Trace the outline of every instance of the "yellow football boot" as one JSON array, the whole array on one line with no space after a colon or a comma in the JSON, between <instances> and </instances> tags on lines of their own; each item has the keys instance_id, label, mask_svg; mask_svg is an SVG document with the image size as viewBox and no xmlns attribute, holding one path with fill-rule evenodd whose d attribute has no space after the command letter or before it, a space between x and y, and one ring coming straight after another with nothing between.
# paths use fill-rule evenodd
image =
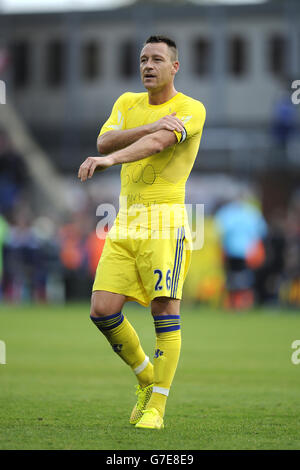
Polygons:
<instances>
[{"instance_id":1,"label":"yellow football boot","mask_svg":"<svg viewBox=\"0 0 300 470\"><path fill-rule=\"evenodd\" d=\"M153 383L143 388L139 385L136 386L137 390L136 391L137 398L137 402L132 411L130 418L130 424L135 424L140 420L147 405L151 396L153 387Z\"/></svg>"},{"instance_id":2,"label":"yellow football boot","mask_svg":"<svg viewBox=\"0 0 300 470\"><path fill-rule=\"evenodd\" d=\"M150 429L163 429L164 427L163 419L155 408L150 408L150 409L143 411L143 415L136 425L135 427L137 428Z\"/></svg>"}]
</instances>

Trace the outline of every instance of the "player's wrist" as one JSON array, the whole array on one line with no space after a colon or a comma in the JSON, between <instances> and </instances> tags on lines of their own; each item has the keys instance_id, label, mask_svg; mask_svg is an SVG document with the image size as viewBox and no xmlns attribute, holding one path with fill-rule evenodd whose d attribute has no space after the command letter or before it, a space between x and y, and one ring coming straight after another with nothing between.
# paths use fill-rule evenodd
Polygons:
<instances>
[{"instance_id":1,"label":"player's wrist","mask_svg":"<svg viewBox=\"0 0 300 470\"><path fill-rule=\"evenodd\" d=\"M144 126L146 131L146 135L154 133L156 129L155 123L149 123L151 124L147 124Z\"/></svg>"},{"instance_id":2,"label":"player's wrist","mask_svg":"<svg viewBox=\"0 0 300 470\"><path fill-rule=\"evenodd\" d=\"M120 163L118 160L117 152L115 153L114 153L106 157L105 157L111 166L112 166L116 165Z\"/></svg>"}]
</instances>

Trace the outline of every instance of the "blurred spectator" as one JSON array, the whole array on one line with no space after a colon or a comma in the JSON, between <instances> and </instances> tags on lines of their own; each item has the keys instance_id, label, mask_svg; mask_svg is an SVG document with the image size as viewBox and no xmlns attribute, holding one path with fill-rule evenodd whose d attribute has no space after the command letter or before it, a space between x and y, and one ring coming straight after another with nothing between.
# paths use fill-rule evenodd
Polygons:
<instances>
[{"instance_id":1,"label":"blurred spectator","mask_svg":"<svg viewBox=\"0 0 300 470\"><path fill-rule=\"evenodd\" d=\"M79 218L74 217L72 221L62 226L59 231L60 245L60 258L63 268L63 272L66 300L78 300L78 298L82 297L82 289L86 290L86 286L82 285L87 283L84 281L86 270L87 259L84 247L84 237L82 231L84 226L79 223Z\"/></svg>"},{"instance_id":2,"label":"blurred spectator","mask_svg":"<svg viewBox=\"0 0 300 470\"><path fill-rule=\"evenodd\" d=\"M24 204L16 210L13 216L13 221L7 232L4 248L3 292L4 301L13 302L31 301L44 302L48 300L47 293L47 284L49 279L49 275L53 269L53 260L57 261L54 269L59 270L58 262L58 247L53 239L49 241L42 232L40 221L34 220L31 212Z\"/></svg>"},{"instance_id":3,"label":"blurred spectator","mask_svg":"<svg viewBox=\"0 0 300 470\"><path fill-rule=\"evenodd\" d=\"M63 272L59 256L59 242L56 225L49 217L41 216L34 220L32 227L34 233L39 241L39 254L40 260L39 277L41 284L43 287L41 292L44 294L39 300L43 299L49 302L60 302L64 301L65 297L63 282Z\"/></svg>"},{"instance_id":4,"label":"blurred spectator","mask_svg":"<svg viewBox=\"0 0 300 470\"><path fill-rule=\"evenodd\" d=\"M243 309L251 307L254 302L254 270L263 264L265 257L264 249L262 241L267 233L267 225L261 213L257 208L245 201L241 200L236 200L225 204L216 212L215 219L221 236L224 256L224 263L226 274L226 283L227 293L225 301L225 306L229 308Z\"/></svg>"},{"instance_id":5,"label":"blurred spectator","mask_svg":"<svg viewBox=\"0 0 300 470\"><path fill-rule=\"evenodd\" d=\"M105 240L97 237L93 224L94 220L90 213L85 210L77 212L72 214L70 222L64 225L60 229L60 257L64 270L64 277L66 300L77 300L81 298L85 298L90 295L95 272L103 247Z\"/></svg>"},{"instance_id":6,"label":"blurred spectator","mask_svg":"<svg viewBox=\"0 0 300 470\"><path fill-rule=\"evenodd\" d=\"M210 216L206 216L204 223L204 243L202 249L193 251L191 265L189 269L184 289L185 298L192 299L196 301L218 307L224 292L225 276L223 265L221 240L214 219Z\"/></svg>"},{"instance_id":7,"label":"blurred spectator","mask_svg":"<svg viewBox=\"0 0 300 470\"><path fill-rule=\"evenodd\" d=\"M283 209L277 207L271 214L268 220L268 233L264 241L264 244L266 256L265 263L255 271L255 285L256 299L259 304L277 304L279 300L279 290L283 279L285 263L286 244L285 227L285 213Z\"/></svg>"},{"instance_id":8,"label":"blurred spectator","mask_svg":"<svg viewBox=\"0 0 300 470\"><path fill-rule=\"evenodd\" d=\"M274 139L276 145L282 150L286 152L289 141L291 139L295 132L297 124L297 115L296 106L292 103L290 94L290 90L279 98L275 104L273 111L272 122L272 132Z\"/></svg>"},{"instance_id":9,"label":"blurred spectator","mask_svg":"<svg viewBox=\"0 0 300 470\"><path fill-rule=\"evenodd\" d=\"M3 249L8 230L8 225L4 218L0 215L0 299L2 296L2 292L1 285L2 287L3 268Z\"/></svg>"},{"instance_id":10,"label":"blurred spectator","mask_svg":"<svg viewBox=\"0 0 300 470\"><path fill-rule=\"evenodd\" d=\"M86 247L88 259L88 267L89 275L94 278L100 257L102 253L104 247L105 239L105 233L103 232L104 236L100 239L95 230L93 230L88 236L86 242Z\"/></svg>"},{"instance_id":11,"label":"blurred spectator","mask_svg":"<svg viewBox=\"0 0 300 470\"><path fill-rule=\"evenodd\" d=\"M294 194L289 207L287 218L285 226L286 238L285 262L284 269L284 278L280 290L280 300L286 305L298 308L300 307L300 190Z\"/></svg>"},{"instance_id":12,"label":"blurred spectator","mask_svg":"<svg viewBox=\"0 0 300 470\"><path fill-rule=\"evenodd\" d=\"M29 300L34 296L34 292L38 289L38 269L40 261L38 248L39 248L38 240L31 227L31 216L30 211L22 207L14 215L13 225L11 226L5 243L4 254L5 267L4 271L3 282L4 299L10 301L16 301Z\"/></svg>"},{"instance_id":13,"label":"blurred spectator","mask_svg":"<svg viewBox=\"0 0 300 470\"><path fill-rule=\"evenodd\" d=\"M7 223L0 215L0 293L4 301L13 302L33 301L38 302L60 302L66 300L85 300L90 293L94 276L104 245L106 232L102 238L97 237L92 215L86 210L70 214L70 222L59 227L49 218L44 216L34 217L24 200L22 205L17 205L10 213L11 223ZM2 267L2 244L3 246L3 278L1 281Z\"/></svg>"},{"instance_id":14,"label":"blurred spectator","mask_svg":"<svg viewBox=\"0 0 300 470\"><path fill-rule=\"evenodd\" d=\"M0 213L9 215L12 210L20 198L24 190L27 188L28 176L27 168L22 157L17 153L15 152L7 135L4 131L0 129Z\"/></svg>"}]
</instances>

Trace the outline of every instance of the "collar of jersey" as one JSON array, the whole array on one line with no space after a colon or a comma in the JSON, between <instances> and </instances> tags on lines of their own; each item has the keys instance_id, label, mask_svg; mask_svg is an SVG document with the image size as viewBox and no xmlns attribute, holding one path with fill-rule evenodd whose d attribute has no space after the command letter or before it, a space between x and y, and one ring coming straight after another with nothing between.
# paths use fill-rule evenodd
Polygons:
<instances>
[{"instance_id":1,"label":"collar of jersey","mask_svg":"<svg viewBox=\"0 0 300 470\"><path fill-rule=\"evenodd\" d=\"M149 100L148 95L147 93L147 103L148 107L158 109L170 104L172 102L176 99L181 95L181 92L178 92L176 95L169 100L165 102L158 105L153 105L149 104Z\"/></svg>"}]
</instances>

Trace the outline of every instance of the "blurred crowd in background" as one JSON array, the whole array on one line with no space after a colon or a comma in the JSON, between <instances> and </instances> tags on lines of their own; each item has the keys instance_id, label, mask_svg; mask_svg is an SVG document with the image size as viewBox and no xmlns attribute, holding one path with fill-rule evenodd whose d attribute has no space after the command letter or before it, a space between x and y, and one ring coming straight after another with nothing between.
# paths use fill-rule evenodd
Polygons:
<instances>
[{"instance_id":1,"label":"blurred crowd in background","mask_svg":"<svg viewBox=\"0 0 300 470\"><path fill-rule=\"evenodd\" d=\"M68 213L63 223L59 223L48 216L41 215L37 216L32 209L32 182L30 174L22 157L14 149L7 135L2 131L0 135L0 284L1 301L12 302L33 301L44 302L86 299L90 292L92 282L104 242L97 237L93 217L96 206L91 202L74 213Z\"/></svg>"},{"instance_id":2,"label":"blurred crowd in background","mask_svg":"<svg viewBox=\"0 0 300 470\"><path fill-rule=\"evenodd\" d=\"M71 182L77 209L68 213L63 221L53 220L45 215L36 215L32 209L31 177L22 155L18 154L5 133L1 131L0 138L0 302L50 302L85 301L89 298L95 272L106 238L96 236L96 208L101 201L86 195L84 187L79 184L75 174ZM215 199L213 207L205 208L204 245L201 250L193 252L192 262L185 286L184 297L187 301L203 303L233 310L243 310L258 305L300 307L300 190L293 193L286 211L277 208L266 219L263 215L259 195L251 193Z\"/></svg>"}]
</instances>

